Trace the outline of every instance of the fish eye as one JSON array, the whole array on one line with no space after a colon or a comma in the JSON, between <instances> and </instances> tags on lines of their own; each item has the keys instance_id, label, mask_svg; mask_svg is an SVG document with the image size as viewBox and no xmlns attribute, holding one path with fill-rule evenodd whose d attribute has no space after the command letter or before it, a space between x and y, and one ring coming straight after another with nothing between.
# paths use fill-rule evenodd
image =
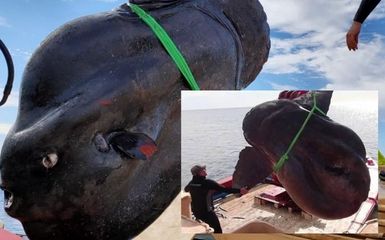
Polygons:
<instances>
[{"instance_id":1,"label":"fish eye","mask_svg":"<svg viewBox=\"0 0 385 240\"><path fill-rule=\"evenodd\" d=\"M107 152L111 149L110 148L106 140L102 134L100 133L98 133L94 136L93 141L95 146L98 151L103 152Z\"/></svg>"},{"instance_id":2,"label":"fish eye","mask_svg":"<svg viewBox=\"0 0 385 240\"><path fill-rule=\"evenodd\" d=\"M53 168L57 163L58 161L58 157L56 153L51 153L44 155L41 161L41 164L47 169Z\"/></svg>"},{"instance_id":3,"label":"fish eye","mask_svg":"<svg viewBox=\"0 0 385 240\"><path fill-rule=\"evenodd\" d=\"M348 175L349 173L348 169L345 167L338 165L334 165L332 166L326 166L325 169L334 175L339 176L344 175Z\"/></svg>"}]
</instances>

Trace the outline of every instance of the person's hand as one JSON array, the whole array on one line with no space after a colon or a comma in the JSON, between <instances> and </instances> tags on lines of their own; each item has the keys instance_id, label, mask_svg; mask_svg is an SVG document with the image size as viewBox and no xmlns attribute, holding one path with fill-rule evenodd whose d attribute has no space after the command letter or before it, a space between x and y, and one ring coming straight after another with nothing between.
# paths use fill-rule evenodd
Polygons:
<instances>
[{"instance_id":1,"label":"person's hand","mask_svg":"<svg viewBox=\"0 0 385 240\"><path fill-rule=\"evenodd\" d=\"M243 195L247 193L248 193L248 191L247 187L242 187L240 190L240 194Z\"/></svg>"},{"instance_id":2,"label":"person's hand","mask_svg":"<svg viewBox=\"0 0 385 240\"><path fill-rule=\"evenodd\" d=\"M353 22L349 30L346 35L346 43L349 50L349 51L352 50L354 51L358 49L358 41L361 28L361 23L354 21Z\"/></svg>"}]
</instances>

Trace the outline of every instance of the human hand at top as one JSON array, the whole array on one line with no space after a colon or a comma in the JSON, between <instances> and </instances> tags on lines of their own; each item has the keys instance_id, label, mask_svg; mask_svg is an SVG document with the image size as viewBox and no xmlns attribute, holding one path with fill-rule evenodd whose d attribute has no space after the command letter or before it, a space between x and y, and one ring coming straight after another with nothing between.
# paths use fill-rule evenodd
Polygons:
<instances>
[{"instance_id":1,"label":"human hand at top","mask_svg":"<svg viewBox=\"0 0 385 240\"><path fill-rule=\"evenodd\" d=\"M360 35L361 25L363 25L359 22L353 21L353 22L349 30L346 35L346 43L349 50L349 51L353 50L354 51L358 49L359 33Z\"/></svg>"}]
</instances>

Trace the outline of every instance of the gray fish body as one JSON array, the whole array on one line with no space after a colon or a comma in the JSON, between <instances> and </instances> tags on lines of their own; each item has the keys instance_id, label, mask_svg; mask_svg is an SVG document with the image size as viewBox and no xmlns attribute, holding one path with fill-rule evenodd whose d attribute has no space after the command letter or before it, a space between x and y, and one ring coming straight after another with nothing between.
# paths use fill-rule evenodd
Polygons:
<instances>
[{"instance_id":1,"label":"gray fish body","mask_svg":"<svg viewBox=\"0 0 385 240\"><path fill-rule=\"evenodd\" d=\"M137 235L159 216L180 190L180 90L188 89L185 81L167 53L146 25L124 5L117 10L76 19L51 33L32 56L24 72L18 116L3 145L0 161L2 184L6 194L6 212L21 221L30 239L126 239ZM233 1L168 1L167 6L148 7L152 15L156 17L182 51L201 89L242 89L254 80L267 58L270 45L265 15L258 1L243 1L241 6L255 12L239 19L238 12L226 12L225 8L234 5ZM148 139L152 139L156 144L157 152L147 146ZM128 137L126 141L112 141L117 133L123 133L120 138ZM144 161L135 158L137 152L150 157ZM245 27L245 22L255 22L255 29ZM118 145L133 142L131 147Z\"/></svg>"},{"instance_id":2,"label":"gray fish body","mask_svg":"<svg viewBox=\"0 0 385 240\"><path fill-rule=\"evenodd\" d=\"M356 212L368 195L370 183L370 177L366 163L366 154L364 145L358 135L350 129L321 114L317 113L312 116L298 140L295 144L282 168L276 173L279 180L293 200L304 210L318 217L326 219L337 219L349 216ZM309 99L302 98L294 100L275 100L254 107L244 118L243 127L245 138L258 154L245 160L240 159L237 167L235 183L239 185L248 185L241 173L245 172L253 172L241 161L256 161L261 163L254 168L256 176L266 176L272 172L272 167L281 157L285 152L302 125L309 112L307 104ZM320 98L319 104L327 113L330 101L331 94L329 100ZM266 172L265 168L270 169L270 172ZM302 107L299 103L305 103Z\"/></svg>"}]
</instances>

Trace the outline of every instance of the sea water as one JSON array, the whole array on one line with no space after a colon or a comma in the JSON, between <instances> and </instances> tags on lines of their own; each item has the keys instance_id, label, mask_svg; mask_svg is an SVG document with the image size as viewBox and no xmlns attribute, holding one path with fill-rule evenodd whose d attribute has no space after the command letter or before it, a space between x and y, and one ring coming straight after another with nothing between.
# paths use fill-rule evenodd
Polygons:
<instances>
[{"instance_id":1,"label":"sea water","mask_svg":"<svg viewBox=\"0 0 385 240\"><path fill-rule=\"evenodd\" d=\"M195 110L182 111L182 189L191 179L191 174L190 170L193 165L198 164L206 165L208 176L206 177L216 180L218 180L232 175L239 157L239 153L244 147L249 145L243 137L242 122L245 115L252 107L247 108L225 109ZM362 140L366 148L367 154L377 160L378 120L377 108L371 107L336 105L331 104L328 116L335 121L350 128L358 134Z\"/></svg>"}]
</instances>

